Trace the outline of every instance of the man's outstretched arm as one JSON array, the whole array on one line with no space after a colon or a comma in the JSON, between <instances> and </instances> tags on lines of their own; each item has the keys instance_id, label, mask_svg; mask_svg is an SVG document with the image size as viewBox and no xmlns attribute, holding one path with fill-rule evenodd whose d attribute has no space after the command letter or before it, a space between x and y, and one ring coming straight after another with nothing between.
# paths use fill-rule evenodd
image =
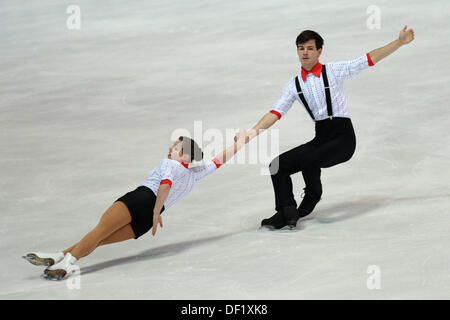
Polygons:
<instances>
[{"instance_id":1,"label":"man's outstretched arm","mask_svg":"<svg viewBox=\"0 0 450 320\"><path fill-rule=\"evenodd\" d=\"M273 113L269 112L263 116L253 128L247 131L246 140L245 138L245 143L247 143L252 139L258 135L260 134L260 132L272 126L275 122L279 120L279 117ZM236 138L235 136L235 140L236 142Z\"/></svg>"},{"instance_id":2,"label":"man's outstretched arm","mask_svg":"<svg viewBox=\"0 0 450 320\"><path fill-rule=\"evenodd\" d=\"M403 45L409 43L414 40L414 29L407 29L407 25L400 31L399 38L384 46L371 51L369 54L372 61L375 64L384 58L391 54Z\"/></svg>"}]
</instances>

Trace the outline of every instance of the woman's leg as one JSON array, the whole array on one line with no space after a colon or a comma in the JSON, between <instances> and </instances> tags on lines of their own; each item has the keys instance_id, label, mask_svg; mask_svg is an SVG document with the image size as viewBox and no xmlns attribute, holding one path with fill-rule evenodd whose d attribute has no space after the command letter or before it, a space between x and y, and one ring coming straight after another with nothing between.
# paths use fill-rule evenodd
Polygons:
<instances>
[{"instance_id":1,"label":"woman's leg","mask_svg":"<svg viewBox=\"0 0 450 320\"><path fill-rule=\"evenodd\" d=\"M104 240L131 222L131 216L126 205L122 201L117 201L106 210L97 226L90 232L79 242L75 245L65 250L64 253L70 252L75 258L79 259L89 254ZM121 239L117 237L113 239ZM121 232L120 235L124 235Z\"/></svg>"},{"instance_id":2,"label":"woman's leg","mask_svg":"<svg viewBox=\"0 0 450 320\"><path fill-rule=\"evenodd\" d=\"M116 231L112 234L100 242L97 247L100 246L115 243L124 241L135 238L135 234L130 224L128 224ZM65 250L64 253L65 254L72 251L76 246L78 244L76 244L71 247Z\"/></svg>"},{"instance_id":3,"label":"woman's leg","mask_svg":"<svg viewBox=\"0 0 450 320\"><path fill-rule=\"evenodd\" d=\"M114 243L121 242L126 240L133 239L135 238L135 234L130 224L128 224L116 231L112 234L106 238L101 241L98 246L100 246Z\"/></svg>"}]
</instances>

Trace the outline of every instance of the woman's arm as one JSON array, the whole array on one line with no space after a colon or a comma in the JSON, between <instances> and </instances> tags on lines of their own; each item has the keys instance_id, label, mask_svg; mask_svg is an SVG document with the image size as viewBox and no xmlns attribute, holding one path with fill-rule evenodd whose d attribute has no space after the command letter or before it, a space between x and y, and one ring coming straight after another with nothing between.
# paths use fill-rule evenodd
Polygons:
<instances>
[{"instance_id":1,"label":"woman's arm","mask_svg":"<svg viewBox=\"0 0 450 320\"><path fill-rule=\"evenodd\" d=\"M155 204L153 211L153 224L152 233L153 237L156 233L157 229L158 222L162 228L163 227L162 220L160 214L162 208L167 198L170 191L170 187L172 187L168 184L161 184L159 187Z\"/></svg>"},{"instance_id":2,"label":"woman's arm","mask_svg":"<svg viewBox=\"0 0 450 320\"><path fill-rule=\"evenodd\" d=\"M235 140L236 142L231 146L222 152L218 154L215 158L221 163L219 164L223 164L230 159L236 154L238 150L242 148L242 147L245 143L246 137L246 131L241 129L237 134L236 133Z\"/></svg>"}]
</instances>

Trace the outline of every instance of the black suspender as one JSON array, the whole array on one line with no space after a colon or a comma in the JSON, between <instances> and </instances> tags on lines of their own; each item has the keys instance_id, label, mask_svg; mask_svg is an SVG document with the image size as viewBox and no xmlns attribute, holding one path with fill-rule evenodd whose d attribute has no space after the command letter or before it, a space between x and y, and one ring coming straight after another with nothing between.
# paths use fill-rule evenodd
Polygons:
<instances>
[{"instance_id":1,"label":"black suspender","mask_svg":"<svg viewBox=\"0 0 450 320\"><path fill-rule=\"evenodd\" d=\"M301 90L301 88L299 82L298 75L295 79L296 89L297 87L297 92L303 104L311 117L314 122L315 120L311 110L308 105L304 96Z\"/></svg>"},{"instance_id":2,"label":"black suspender","mask_svg":"<svg viewBox=\"0 0 450 320\"><path fill-rule=\"evenodd\" d=\"M328 115L331 120L333 116L331 98L329 84L326 72L326 68L324 64L322 67L322 74L324 83L326 99ZM295 81L297 92L298 94L300 99L311 117L315 122L315 119L309 106L307 103L300 86L298 76L296 76Z\"/></svg>"},{"instance_id":3,"label":"black suspender","mask_svg":"<svg viewBox=\"0 0 450 320\"><path fill-rule=\"evenodd\" d=\"M327 76L325 64L322 67L322 72L325 90L326 99L328 114L329 118L332 119L333 115L332 108L330 91L329 84Z\"/></svg>"}]
</instances>

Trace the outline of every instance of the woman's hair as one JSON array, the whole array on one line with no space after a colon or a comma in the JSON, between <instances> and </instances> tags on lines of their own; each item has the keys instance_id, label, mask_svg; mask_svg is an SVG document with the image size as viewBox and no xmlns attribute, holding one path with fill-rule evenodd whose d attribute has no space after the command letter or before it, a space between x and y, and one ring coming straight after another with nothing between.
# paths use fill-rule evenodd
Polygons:
<instances>
[{"instance_id":1,"label":"woman's hair","mask_svg":"<svg viewBox=\"0 0 450 320\"><path fill-rule=\"evenodd\" d=\"M199 161L203 159L203 153L196 142L192 139L184 136L181 136L178 138L181 142L181 148L182 154L186 154L190 156L191 163L193 160L198 161Z\"/></svg>"},{"instance_id":2,"label":"woman's hair","mask_svg":"<svg viewBox=\"0 0 450 320\"><path fill-rule=\"evenodd\" d=\"M316 49L318 50L322 48L323 46L324 41L322 37L316 32L311 30L304 30L306 31L302 31L298 36L296 40L296 46L298 47L299 44L302 44L312 39L314 39L316 44Z\"/></svg>"}]
</instances>

